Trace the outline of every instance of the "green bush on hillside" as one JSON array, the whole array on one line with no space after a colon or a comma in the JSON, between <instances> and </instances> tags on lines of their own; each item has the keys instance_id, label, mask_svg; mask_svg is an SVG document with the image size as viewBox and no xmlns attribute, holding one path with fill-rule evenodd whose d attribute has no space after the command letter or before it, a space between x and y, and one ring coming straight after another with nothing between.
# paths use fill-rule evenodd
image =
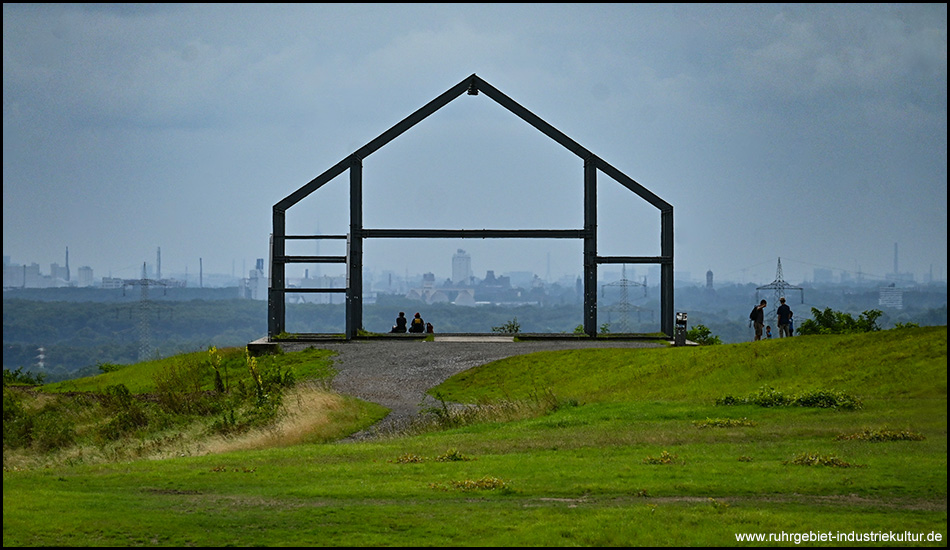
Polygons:
<instances>
[{"instance_id":1,"label":"green bush on hillside","mask_svg":"<svg viewBox=\"0 0 950 550\"><path fill-rule=\"evenodd\" d=\"M716 405L755 405L763 407L774 407L791 406L842 409L847 410L857 410L863 407L861 400L854 396L838 390L817 390L807 391L795 396L789 396L769 386L763 386L758 391L743 398L727 395L716 400Z\"/></svg>"},{"instance_id":2,"label":"green bush on hillside","mask_svg":"<svg viewBox=\"0 0 950 550\"><path fill-rule=\"evenodd\" d=\"M703 324L698 324L687 332L687 339L693 342L695 342L701 345L718 345L722 343L720 338L716 335L712 335L711 330Z\"/></svg>"},{"instance_id":3,"label":"green bush on hillside","mask_svg":"<svg viewBox=\"0 0 950 550\"><path fill-rule=\"evenodd\" d=\"M15 370L3 369L3 385L5 386L17 384L22 385L42 385L44 380L44 376L42 373L36 374L29 372L23 373L23 367L19 367Z\"/></svg>"},{"instance_id":4,"label":"green bush on hillside","mask_svg":"<svg viewBox=\"0 0 950 550\"><path fill-rule=\"evenodd\" d=\"M828 334L850 334L872 332L881 330L877 323L877 319L883 315L882 311L873 309L864 311L856 320L851 314L835 311L830 308L826 308L822 311L817 308L811 308L814 319L803 321L796 331L801 335Z\"/></svg>"}]
</instances>

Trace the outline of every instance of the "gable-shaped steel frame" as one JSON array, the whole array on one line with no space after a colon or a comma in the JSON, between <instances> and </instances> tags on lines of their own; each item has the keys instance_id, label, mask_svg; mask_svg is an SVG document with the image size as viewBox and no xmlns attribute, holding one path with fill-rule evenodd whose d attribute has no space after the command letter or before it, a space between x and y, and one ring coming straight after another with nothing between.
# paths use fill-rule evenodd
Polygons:
<instances>
[{"instance_id":1,"label":"gable-shaped steel frame","mask_svg":"<svg viewBox=\"0 0 950 550\"><path fill-rule=\"evenodd\" d=\"M673 337L673 209L671 205L528 110L474 74L465 79L273 206L273 230L271 248L271 280L268 295L268 334L270 338L285 332L285 293L315 292L320 293L346 293L345 338L355 338L362 324L362 284L363 240L369 238L530 238L583 239L584 284L584 332L593 338L597 333L597 264L659 264L661 268L661 331L668 337ZM582 159L584 163L584 229L539 230L535 229L508 230L436 229L370 229L362 226L362 163L368 156L465 92L472 96L481 92ZM597 256L597 232L596 183L599 170L657 208L661 217L661 256ZM348 169L350 182L350 230L348 235L286 235L286 210ZM347 288L286 288L285 266L290 263L347 263ZM287 256L286 240L347 239L347 256Z\"/></svg>"}]
</instances>

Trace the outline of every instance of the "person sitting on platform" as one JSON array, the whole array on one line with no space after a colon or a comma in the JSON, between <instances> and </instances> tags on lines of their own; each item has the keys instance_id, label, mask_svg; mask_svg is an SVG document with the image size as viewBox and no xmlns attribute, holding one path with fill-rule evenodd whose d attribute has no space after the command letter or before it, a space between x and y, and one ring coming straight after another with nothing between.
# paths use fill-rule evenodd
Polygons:
<instances>
[{"instance_id":1,"label":"person sitting on platform","mask_svg":"<svg viewBox=\"0 0 950 550\"><path fill-rule=\"evenodd\" d=\"M396 320L396 324L392 328L391 333L407 333L407 319L404 312L400 312Z\"/></svg>"},{"instance_id":2,"label":"person sitting on platform","mask_svg":"<svg viewBox=\"0 0 950 550\"><path fill-rule=\"evenodd\" d=\"M413 333L425 333L425 323L418 312L414 316L409 327L408 332Z\"/></svg>"}]
</instances>

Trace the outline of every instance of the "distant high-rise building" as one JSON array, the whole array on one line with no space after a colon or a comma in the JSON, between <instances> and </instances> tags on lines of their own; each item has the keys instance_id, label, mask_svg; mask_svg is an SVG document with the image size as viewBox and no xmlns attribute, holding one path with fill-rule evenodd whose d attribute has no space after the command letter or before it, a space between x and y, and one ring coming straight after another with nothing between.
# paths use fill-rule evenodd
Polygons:
<instances>
[{"instance_id":1,"label":"distant high-rise building","mask_svg":"<svg viewBox=\"0 0 950 550\"><path fill-rule=\"evenodd\" d=\"M882 287L879 290L879 305L886 308L899 309L903 309L902 296L903 298L903 289L895 286L892 282L890 286Z\"/></svg>"},{"instance_id":2,"label":"distant high-rise building","mask_svg":"<svg viewBox=\"0 0 950 550\"><path fill-rule=\"evenodd\" d=\"M706 286L707 290L712 290L713 288L713 272L709 269L706 274Z\"/></svg>"},{"instance_id":3,"label":"distant high-rise building","mask_svg":"<svg viewBox=\"0 0 950 550\"><path fill-rule=\"evenodd\" d=\"M78 269L78 287L90 287L95 285L93 269L88 266L83 266Z\"/></svg>"},{"instance_id":4,"label":"distant high-rise building","mask_svg":"<svg viewBox=\"0 0 950 550\"><path fill-rule=\"evenodd\" d=\"M57 263L52 263L50 266L50 273L51 277L55 279L57 278L63 281L68 281L69 274L68 271L68 267L64 266L61 266Z\"/></svg>"},{"instance_id":5,"label":"distant high-rise building","mask_svg":"<svg viewBox=\"0 0 950 550\"><path fill-rule=\"evenodd\" d=\"M471 261L471 256L462 249L457 249L457 253L453 255L452 264L452 282L457 285L464 284L469 284L472 276Z\"/></svg>"},{"instance_id":6,"label":"distant high-rise building","mask_svg":"<svg viewBox=\"0 0 950 550\"><path fill-rule=\"evenodd\" d=\"M266 300L268 283L264 270L264 259L256 259L255 269L249 271L247 278L241 281L240 295L242 298L256 300Z\"/></svg>"}]
</instances>

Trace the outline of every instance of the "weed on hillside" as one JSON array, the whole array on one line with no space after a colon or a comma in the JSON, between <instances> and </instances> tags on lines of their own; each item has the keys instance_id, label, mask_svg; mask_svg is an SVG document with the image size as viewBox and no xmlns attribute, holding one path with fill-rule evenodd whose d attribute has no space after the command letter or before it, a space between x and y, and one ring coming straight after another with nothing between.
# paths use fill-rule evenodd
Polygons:
<instances>
[{"instance_id":1,"label":"weed on hillside","mask_svg":"<svg viewBox=\"0 0 950 550\"><path fill-rule=\"evenodd\" d=\"M922 441L926 437L919 433L901 430L892 430L885 427L878 429L865 428L862 432L850 434L840 434L834 440L854 440L875 442L894 441Z\"/></svg>"},{"instance_id":2,"label":"weed on hillside","mask_svg":"<svg viewBox=\"0 0 950 550\"><path fill-rule=\"evenodd\" d=\"M120 460L153 456L174 448L182 452L196 439L208 441L215 436L233 438L283 422L287 415L284 399L287 391L296 386L298 376L307 375L309 387L327 387L335 373L326 353L313 350L286 355L254 357L242 349L219 350L213 347L206 353L185 354L157 362L146 368L141 366L103 373L102 380L115 380L121 374L123 381L105 385L99 390L52 393L41 387L27 390L19 386L4 386L4 465L34 460L77 463ZM133 393L129 386L148 390Z\"/></svg>"},{"instance_id":3,"label":"weed on hillside","mask_svg":"<svg viewBox=\"0 0 950 550\"><path fill-rule=\"evenodd\" d=\"M716 405L755 405L763 407L776 407L791 406L825 408L848 410L857 410L862 408L863 404L860 399L843 391L833 390L817 390L807 391L797 395L787 395L769 386L763 386L757 391L745 397L736 397L728 395L716 399Z\"/></svg>"}]
</instances>

